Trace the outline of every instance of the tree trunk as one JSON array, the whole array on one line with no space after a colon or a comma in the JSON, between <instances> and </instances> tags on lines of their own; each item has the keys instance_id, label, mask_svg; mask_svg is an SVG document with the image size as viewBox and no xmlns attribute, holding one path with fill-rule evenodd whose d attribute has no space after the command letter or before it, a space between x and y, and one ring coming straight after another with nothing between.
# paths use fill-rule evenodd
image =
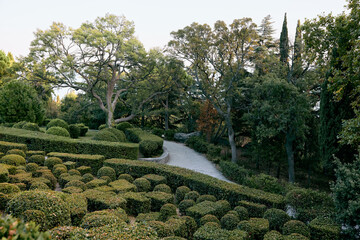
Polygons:
<instances>
[{"instance_id":1,"label":"tree trunk","mask_svg":"<svg viewBox=\"0 0 360 240\"><path fill-rule=\"evenodd\" d=\"M229 142L231 149L232 157L231 161L235 163L237 162L237 152L235 140L235 135L232 125L232 123L229 115L227 118L226 116L226 121L228 129L228 134Z\"/></svg>"},{"instance_id":2,"label":"tree trunk","mask_svg":"<svg viewBox=\"0 0 360 240\"><path fill-rule=\"evenodd\" d=\"M291 183L295 183L295 179L294 160L293 143L295 139L295 138L292 133L291 129L288 129L287 133L286 134L286 139L285 146L287 154L288 166L289 182Z\"/></svg>"},{"instance_id":3,"label":"tree trunk","mask_svg":"<svg viewBox=\"0 0 360 240\"><path fill-rule=\"evenodd\" d=\"M106 123L109 129L110 128L112 127L113 119L113 110L112 112L110 108L108 112L107 111L107 116Z\"/></svg>"}]
</instances>

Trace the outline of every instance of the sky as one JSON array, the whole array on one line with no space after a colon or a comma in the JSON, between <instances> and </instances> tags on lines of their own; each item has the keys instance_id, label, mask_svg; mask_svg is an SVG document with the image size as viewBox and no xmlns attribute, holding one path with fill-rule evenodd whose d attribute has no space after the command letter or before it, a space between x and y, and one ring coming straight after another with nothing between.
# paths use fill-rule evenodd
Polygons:
<instances>
[{"instance_id":1,"label":"sky","mask_svg":"<svg viewBox=\"0 0 360 240\"><path fill-rule=\"evenodd\" d=\"M185 27L196 21L201 24L208 23L211 27L218 20L222 20L229 24L235 19L246 17L252 18L255 23L259 25L264 17L270 14L274 23L275 37L279 38L284 15L287 12L288 29L290 39L294 39L295 30L298 18L302 23L305 19L314 19L317 15L332 13L336 15L346 10L346 0L220 0L182 0L178 1L170 0L104 0L98 1L90 0L0 0L0 50L11 53L16 57L28 55L30 43L34 38L33 33L38 29L46 30L54 22L60 22L75 29L87 21L93 22L97 17L101 17L108 13L119 15L123 15L129 20L133 21L135 25L135 35L144 45L146 49L165 46L171 38L171 32Z\"/></svg>"}]
</instances>

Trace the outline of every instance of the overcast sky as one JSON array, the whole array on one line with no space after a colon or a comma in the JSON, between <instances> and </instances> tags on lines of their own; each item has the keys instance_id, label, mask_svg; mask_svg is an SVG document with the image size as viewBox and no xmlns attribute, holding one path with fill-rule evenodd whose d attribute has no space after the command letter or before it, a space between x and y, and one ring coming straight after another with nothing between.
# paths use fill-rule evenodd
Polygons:
<instances>
[{"instance_id":1,"label":"overcast sky","mask_svg":"<svg viewBox=\"0 0 360 240\"><path fill-rule=\"evenodd\" d=\"M0 49L6 52L11 52L16 56L27 55L30 43L33 39L33 33L38 29L48 29L52 22L61 22L68 26L75 28L85 21L92 21L99 16L103 16L107 13L123 15L129 20L133 21L135 25L136 35L147 49L164 46L171 39L170 32L183 28L193 22L206 23L212 26L218 20L223 20L227 23L231 23L236 18L251 17L255 23L260 24L262 19L269 14L272 16L277 39L280 34L284 13L287 12L290 38L293 38L298 18L303 22L305 18L313 18L320 14L332 12L338 14L345 10L346 0L223 0L219 1L211 0L181 0L177 1L169 0L103 0L99 1L89 0L0 0Z\"/></svg>"}]
</instances>

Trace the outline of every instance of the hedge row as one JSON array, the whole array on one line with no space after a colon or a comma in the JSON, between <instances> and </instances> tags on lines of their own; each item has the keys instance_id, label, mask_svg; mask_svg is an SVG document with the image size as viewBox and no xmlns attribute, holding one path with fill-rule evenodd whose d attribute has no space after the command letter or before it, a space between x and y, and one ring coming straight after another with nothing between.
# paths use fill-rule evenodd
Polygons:
<instances>
[{"instance_id":1,"label":"hedge row","mask_svg":"<svg viewBox=\"0 0 360 240\"><path fill-rule=\"evenodd\" d=\"M225 182L204 174L198 173L194 173L193 171L177 167L156 164L156 163L137 161L131 161L123 159L109 159L104 161L104 166L112 167L116 172L118 174L128 173L136 177L140 177L147 174L158 174L166 177L168 184L174 189L180 186L185 185L202 194L210 194L216 196L220 199L226 199L234 206L238 205L239 200L246 200L267 205L269 207L273 207L283 209L285 205L285 201L283 196L275 194L267 193L263 191L246 187L244 186Z\"/></svg>"},{"instance_id":2,"label":"hedge row","mask_svg":"<svg viewBox=\"0 0 360 240\"><path fill-rule=\"evenodd\" d=\"M161 153L162 151L163 143L163 139L160 137L145 131L139 128L127 128L125 131L126 136L129 141L140 144L140 151L145 157L149 157L154 156Z\"/></svg>"},{"instance_id":3,"label":"hedge row","mask_svg":"<svg viewBox=\"0 0 360 240\"><path fill-rule=\"evenodd\" d=\"M107 158L119 157L129 159L138 159L138 144L130 143L120 143L86 140L71 139L64 137L49 135L44 133L12 128L0 127L0 140L26 144L30 150L40 150L48 152L63 152L81 154L99 154L103 155Z\"/></svg>"},{"instance_id":4,"label":"hedge row","mask_svg":"<svg viewBox=\"0 0 360 240\"><path fill-rule=\"evenodd\" d=\"M103 155L98 155L78 154L60 153L58 152L52 152L47 154L48 157L57 157L61 159L65 162L75 162L77 167L84 166L88 166L92 168L93 174L96 174L97 172L103 165L105 158Z\"/></svg>"},{"instance_id":5,"label":"hedge row","mask_svg":"<svg viewBox=\"0 0 360 240\"><path fill-rule=\"evenodd\" d=\"M27 147L26 144L22 144L10 142L0 141L0 152L6 153L8 151L12 149L19 149L24 151L25 152L27 151ZM0 128L0 134L1 136L1 132L2 132Z\"/></svg>"}]
</instances>

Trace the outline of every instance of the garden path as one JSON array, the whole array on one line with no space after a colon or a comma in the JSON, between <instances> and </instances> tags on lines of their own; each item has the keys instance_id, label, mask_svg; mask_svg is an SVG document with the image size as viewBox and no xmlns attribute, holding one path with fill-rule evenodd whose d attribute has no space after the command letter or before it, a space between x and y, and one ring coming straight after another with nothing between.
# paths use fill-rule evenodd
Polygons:
<instances>
[{"instance_id":1,"label":"garden path","mask_svg":"<svg viewBox=\"0 0 360 240\"><path fill-rule=\"evenodd\" d=\"M169 165L176 166L188 169L208 175L224 181L231 182L231 181L225 178L220 171L216 168L214 163L211 162L201 154L188 147L183 144L169 141L164 141L164 146L169 153L170 159L166 164Z\"/></svg>"}]
</instances>

